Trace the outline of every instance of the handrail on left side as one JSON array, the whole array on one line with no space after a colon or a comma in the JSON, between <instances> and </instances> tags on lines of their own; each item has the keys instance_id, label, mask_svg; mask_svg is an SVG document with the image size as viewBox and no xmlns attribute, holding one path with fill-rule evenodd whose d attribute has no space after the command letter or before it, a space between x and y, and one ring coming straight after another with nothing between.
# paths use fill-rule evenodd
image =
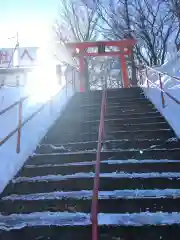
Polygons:
<instances>
[{"instance_id":1,"label":"handrail on left side","mask_svg":"<svg viewBox=\"0 0 180 240\"><path fill-rule=\"evenodd\" d=\"M40 107L27 118L23 121L22 120L22 106L23 102L29 98L30 96L31 95L24 97L17 101L12 104L6 108L4 109L0 112L0 116L2 115L13 108L18 105L18 126L7 135L1 140L0 141L0 146L1 146L11 138L16 132L18 133L17 138L16 152L19 153L20 153L21 137L21 133L22 127L41 111L49 102L51 107L52 103L52 99L49 99L48 101L41 105L41 107ZM62 89L54 96L55 97L59 94Z\"/></svg>"},{"instance_id":2,"label":"handrail on left side","mask_svg":"<svg viewBox=\"0 0 180 240\"><path fill-rule=\"evenodd\" d=\"M19 153L20 153L21 138L21 131L23 126L37 114L49 103L50 103L50 108L52 112L52 109L53 97L55 97L64 89L65 89L66 97L67 99L68 93L68 82L66 78L66 82L65 86L60 89L60 91L59 91L45 103L40 106L42 107L40 107L27 118L23 121L22 120L22 112L23 102L33 96L35 94L31 94L27 96L25 96L16 101L7 107L0 111L0 116L1 116L10 110L17 106L18 106L18 123L17 127L13 130L1 140L0 141L0 146L1 146L8 140L17 132L18 133L17 138L16 152ZM76 80L73 76L72 78L72 92L74 92L76 91L75 86L75 82ZM0 88L2 87L1 85Z\"/></svg>"},{"instance_id":3,"label":"handrail on left side","mask_svg":"<svg viewBox=\"0 0 180 240\"><path fill-rule=\"evenodd\" d=\"M92 231L92 240L98 240L98 196L100 181L100 168L101 148L102 142L104 138L104 120L106 109L106 90L107 89L103 90L101 106L101 110L99 127L98 138L98 143L96 156L95 171L94 183L93 190L92 202L91 209L91 213Z\"/></svg>"},{"instance_id":4,"label":"handrail on left side","mask_svg":"<svg viewBox=\"0 0 180 240\"><path fill-rule=\"evenodd\" d=\"M16 101L12 104L0 111L0 116L4 114L5 113L19 104L22 103L30 97L30 95L28 96L23 97Z\"/></svg>"}]
</instances>

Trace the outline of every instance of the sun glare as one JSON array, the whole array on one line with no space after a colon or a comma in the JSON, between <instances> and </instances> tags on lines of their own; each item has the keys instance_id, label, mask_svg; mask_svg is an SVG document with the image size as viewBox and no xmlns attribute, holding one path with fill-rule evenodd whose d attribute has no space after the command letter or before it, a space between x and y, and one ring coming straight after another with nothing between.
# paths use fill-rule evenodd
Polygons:
<instances>
[{"instance_id":1,"label":"sun glare","mask_svg":"<svg viewBox=\"0 0 180 240\"><path fill-rule=\"evenodd\" d=\"M33 70L32 71L28 73L28 77L27 81L26 90L27 94L28 94L32 95L31 99L33 103L36 102L43 102L47 101L59 91L62 87L58 82L58 78L56 74L56 61L53 57L52 51L52 47L51 47L53 43L48 39L46 37L46 42L44 38L44 40L41 45L37 53L37 66L33 68Z\"/></svg>"},{"instance_id":2,"label":"sun glare","mask_svg":"<svg viewBox=\"0 0 180 240\"><path fill-rule=\"evenodd\" d=\"M26 89L27 94L29 94L33 96L31 98L32 102L43 102L47 101L59 91L61 87L58 83L58 80L56 76L56 71L55 66L51 66L47 65L49 66L39 66L35 67L33 71L28 74L28 77Z\"/></svg>"}]
</instances>

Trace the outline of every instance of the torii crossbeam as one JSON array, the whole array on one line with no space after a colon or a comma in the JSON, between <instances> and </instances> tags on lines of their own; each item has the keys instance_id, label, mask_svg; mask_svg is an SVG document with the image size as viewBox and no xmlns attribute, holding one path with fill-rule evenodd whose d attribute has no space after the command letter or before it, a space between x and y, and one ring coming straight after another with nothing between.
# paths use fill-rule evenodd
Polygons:
<instances>
[{"instance_id":1,"label":"torii crossbeam","mask_svg":"<svg viewBox=\"0 0 180 240\"><path fill-rule=\"evenodd\" d=\"M131 56L133 48L136 43L136 39L123 39L125 40L117 41L107 41L87 42L81 42L67 43L66 46L72 50L73 56L75 56L79 58L79 67L81 76L80 81L80 91L84 93L85 87L85 79L84 74L85 66L84 57L86 56L90 56L94 57L99 56L118 56L120 59L122 75L123 83L123 87L126 88L129 86L129 82L128 73L127 69L126 56ZM108 47L116 47L119 49L115 51L111 51L106 49ZM89 49L90 48L97 48L97 52L92 52L88 51Z\"/></svg>"}]
</instances>

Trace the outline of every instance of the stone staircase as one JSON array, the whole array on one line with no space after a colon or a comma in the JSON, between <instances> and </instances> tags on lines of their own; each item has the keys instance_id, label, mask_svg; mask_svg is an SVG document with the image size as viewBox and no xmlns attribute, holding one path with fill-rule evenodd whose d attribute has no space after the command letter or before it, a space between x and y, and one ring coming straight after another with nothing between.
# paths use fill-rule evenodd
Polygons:
<instances>
[{"instance_id":1,"label":"stone staircase","mask_svg":"<svg viewBox=\"0 0 180 240\"><path fill-rule=\"evenodd\" d=\"M100 235L99 239L106 240L179 239L180 227L180 164L180 143L172 130L165 120L150 102L146 99L139 88L108 90L107 97L107 112L105 120L105 139L102 145L100 182L99 201L99 217ZM15 240L23 239L30 240L65 239L92 240L90 216L95 163L102 92L96 91L90 93L76 94L72 99L60 118L54 124L40 144L33 156L29 158L25 165L13 180L9 184L1 195L0 206L0 240Z\"/></svg>"}]
</instances>

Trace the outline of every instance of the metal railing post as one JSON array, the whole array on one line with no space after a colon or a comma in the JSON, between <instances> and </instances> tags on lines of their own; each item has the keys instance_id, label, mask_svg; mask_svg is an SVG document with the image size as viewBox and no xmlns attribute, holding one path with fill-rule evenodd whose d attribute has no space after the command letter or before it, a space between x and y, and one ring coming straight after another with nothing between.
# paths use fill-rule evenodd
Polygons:
<instances>
[{"instance_id":1,"label":"metal railing post","mask_svg":"<svg viewBox=\"0 0 180 240\"><path fill-rule=\"evenodd\" d=\"M53 98L51 97L49 102L50 104L50 114L53 114Z\"/></svg>"},{"instance_id":2,"label":"metal railing post","mask_svg":"<svg viewBox=\"0 0 180 240\"><path fill-rule=\"evenodd\" d=\"M48 100L48 102L46 102L39 108L34 112L27 118L23 121L22 120L22 105L24 101L30 97L30 94L29 96L22 98L18 101L15 102L6 108L1 111L0 110L0 115L2 115L16 106L18 106L18 117L19 115L17 127L13 130L1 140L0 141L0 146L1 146L6 143L9 139L17 133L18 133L17 137L16 152L19 153L20 153L21 147L21 135L22 129L25 125L27 123L31 120L40 112L44 109L47 104L50 100ZM58 92L52 97L56 97L60 92Z\"/></svg>"},{"instance_id":3,"label":"metal railing post","mask_svg":"<svg viewBox=\"0 0 180 240\"><path fill-rule=\"evenodd\" d=\"M16 152L19 153L20 153L21 138L22 123L22 102L21 100L19 104L18 115L18 130L17 143Z\"/></svg>"},{"instance_id":4,"label":"metal railing post","mask_svg":"<svg viewBox=\"0 0 180 240\"><path fill-rule=\"evenodd\" d=\"M146 74L147 86L149 90L149 83L148 78L148 74L147 67L145 73Z\"/></svg>"},{"instance_id":5,"label":"metal railing post","mask_svg":"<svg viewBox=\"0 0 180 240\"><path fill-rule=\"evenodd\" d=\"M65 79L65 83L66 87L65 85L66 91L66 99L68 94L68 88L67 90L68 85L67 87L68 81L66 77Z\"/></svg>"},{"instance_id":6,"label":"metal railing post","mask_svg":"<svg viewBox=\"0 0 180 240\"><path fill-rule=\"evenodd\" d=\"M91 212L92 232L92 240L98 240L98 234L99 230L98 221L98 196L100 181L100 166L101 150L101 146L104 135L104 118L106 107L105 108L106 102L106 90L104 90L103 93L101 107L100 122L99 127L98 140L98 144L96 156L95 173L93 191L92 201Z\"/></svg>"},{"instance_id":7,"label":"metal railing post","mask_svg":"<svg viewBox=\"0 0 180 240\"><path fill-rule=\"evenodd\" d=\"M144 84L143 79L143 78L142 74L143 76L142 71L139 71L139 72L140 85L143 85Z\"/></svg>"},{"instance_id":8,"label":"metal railing post","mask_svg":"<svg viewBox=\"0 0 180 240\"><path fill-rule=\"evenodd\" d=\"M162 107L165 108L165 101L164 96L163 87L161 75L159 72L159 78L161 93L161 95Z\"/></svg>"}]
</instances>

